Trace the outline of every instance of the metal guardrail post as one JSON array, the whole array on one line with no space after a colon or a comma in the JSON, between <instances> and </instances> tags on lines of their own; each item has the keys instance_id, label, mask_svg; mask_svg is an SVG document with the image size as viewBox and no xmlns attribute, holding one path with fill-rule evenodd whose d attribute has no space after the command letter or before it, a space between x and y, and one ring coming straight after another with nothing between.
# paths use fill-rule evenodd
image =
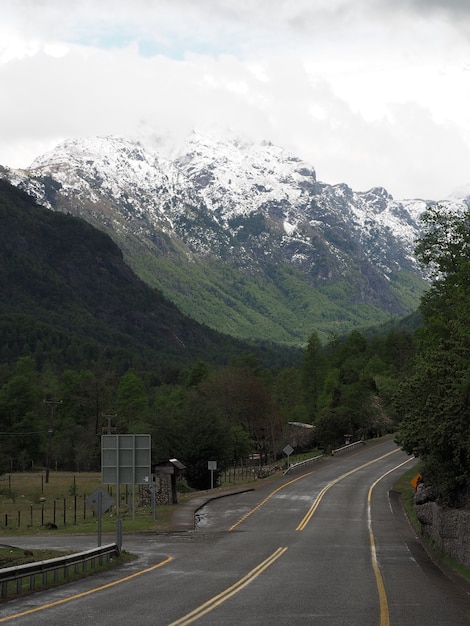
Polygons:
<instances>
[{"instance_id":1,"label":"metal guardrail post","mask_svg":"<svg viewBox=\"0 0 470 626\"><path fill-rule=\"evenodd\" d=\"M100 547L71 555L8 568L0 568L1 597L5 599L8 595L8 587L10 582L15 582L16 592L17 595L21 593L24 578L29 578L29 587L30 591L34 591L36 586L36 576L42 575L42 584L46 587L49 573L53 573L54 582L58 582L58 571L63 568L64 579L68 579L69 569L70 566L78 567L81 562L84 570L87 562L92 562L94 569L96 558L101 562L104 556L108 559L113 555L119 555L119 550L117 544L110 544Z\"/></svg>"},{"instance_id":2,"label":"metal guardrail post","mask_svg":"<svg viewBox=\"0 0 470 626\"><path fill-rule=\"evenodd\" d=\"M297 468L322 459L324 455L320 455L311 458L291 465L284 471L284 475Z\"/></svg>"},{"instance_id":3,"label":"metal guardrail post","mask_svg":"<svg viewBox=\"0 0 470 626\"><path fill-rule=\"evenodd\" d=\"M336 449L333 449L331 452L332 456L334 456L343 452L345 452L360 445L365 445L365 441L361 439L355 442L346 445Z\"/></svg>"}]
</instances>

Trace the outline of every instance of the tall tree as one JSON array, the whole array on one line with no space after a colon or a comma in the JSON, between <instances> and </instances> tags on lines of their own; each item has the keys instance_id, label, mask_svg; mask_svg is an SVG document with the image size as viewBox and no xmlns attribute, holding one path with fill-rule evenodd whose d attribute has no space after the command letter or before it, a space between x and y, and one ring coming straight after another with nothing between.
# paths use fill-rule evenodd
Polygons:
<instances>
[{"instance_id":1,"label":"tall tree","mask_svg":"<svg viewBox=\"0 0 470 626\"><path fill-rule=\"evenodd\" d=\"M118 415L118 423L120 424L122 432L128 431L133 432L141 430L143 421L145 422L148 410L148 398L144 383L134 370L129 370L122 376L118 385L116 407Z\"/></svg>"},{"instance_id":2,"label":"tall tree","mask_svg":"<svg viewBox=\"0 0 470 626\"><path fill-rule=\"evenodd\" d=\"M318 401L323 381L325 361L321 343L318 334L315 332L310 335L305 353L303 357L301 369L301 377L305 400L310 416L311 421L317 416L318 410Z\"/></svg>"},{"instance_id":3,"label":"tall tree","mask_svg":"<svg viewBox=\"0 0 470 626\"><path fill-rule=\"evenodd\" d=\"M0 389L0 428L2 432L0 451L0 466L2 470L21 469L44 461L44 446L47 434L47 425L42 406L43 392L40 386L33 359L28 356L18 359L14 373Z\"/></svg>"},{"instance_id":4,"label":"tall tree","mask_svg":"<svg viewBox=\"0 0 470 626\"><path fill-rule=\"evenodd\" d=\"M424 320L423 326L417 335L417 353L413 375L401 386L399 406L404 416L397 439L406 450L418 456L424 461L424 478L432 483L443 501L457 504L466 498L470 481L470 209L460 213L446 211L441 206L427 210L425 221L428 230L417 246L417 257L426 265L431 265L435 272L435 280L429 292L423 297L421 307Z\"/></svg>"}]
</instances>

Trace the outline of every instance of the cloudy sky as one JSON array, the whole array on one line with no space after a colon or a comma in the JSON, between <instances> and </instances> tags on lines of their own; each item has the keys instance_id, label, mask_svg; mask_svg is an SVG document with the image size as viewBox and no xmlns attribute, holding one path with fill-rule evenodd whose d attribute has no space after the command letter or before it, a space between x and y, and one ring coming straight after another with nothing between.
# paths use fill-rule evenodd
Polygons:
<instances>
[{"instance_id":1,"label":"cloudy sky","mask_svg":"<svg viewBox=\"0 0 470 626\"><path fill-rule=\"evenodd\" d=\"M153 137L166 136L177 142L192 129L229 131L250 140L269 140L294 152L315 167L318 179L328 183L346 182L357 192L378 185L385 186L396 199L415 197L442 199L457 188L470 182L470 0L0 0L0 164L21 168L65 138L112 134L151 142Z\"/></svg>"}]
</instances>

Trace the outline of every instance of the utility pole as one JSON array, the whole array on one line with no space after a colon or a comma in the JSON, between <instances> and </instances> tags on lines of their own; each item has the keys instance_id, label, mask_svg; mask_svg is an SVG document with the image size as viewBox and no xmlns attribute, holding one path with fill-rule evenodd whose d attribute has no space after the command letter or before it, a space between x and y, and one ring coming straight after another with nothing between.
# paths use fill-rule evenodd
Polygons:
<instances>
[{"instance_id":1,"label":"utility pole","mask_svg":"<svg viewBox=\"0 0 470 626\"><path fill-rule=\"evenodd\" d=\"M102 414L102 415L107 421L107 426L102 427L102 431L109 435L115 433L116 433L116 427L111 426L111 421L113 418L117 418L117 414L112 414L108 415Z\"/></svg>"},{"instance_id":2,"label":"utility pole","mask_svg":"<svg viewBox=\"0 0 470 626\"><path fill-rule=\"evenodd\" d=\"M55 410L58 405L62 404L62 400L58 401L44 400L43 399L43 403L49 406L51 411L50 422L48 430L48 444L47 449L46 468L45 483L49 483L50 464L51 460L52 444L52 437L55 420Z\"/></svg>"}]
</instances>

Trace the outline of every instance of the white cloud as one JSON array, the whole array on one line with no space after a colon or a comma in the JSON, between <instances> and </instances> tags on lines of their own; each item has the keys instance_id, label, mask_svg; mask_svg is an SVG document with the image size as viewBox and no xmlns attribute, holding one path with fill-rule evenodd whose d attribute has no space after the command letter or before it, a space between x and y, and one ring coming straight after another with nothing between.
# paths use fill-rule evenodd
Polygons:
<instances>
[{"instance_id":1,"label":"white cloud","mask_svg":"<svg viewBox=\"0 0 470 626\"><path fill-rule=\"evenodd\" d=\"M234 0L99 0L80 0L66 4L61 0L2 0L0 7L0 79L4 96L0 101L0 165L24 166L65 137L110 134L144 137L166 134L180 137L193 128L228 127L248 138L273 140L308 160L324 182L345 182L357 190L383 184L396 198L416 196L441 198L457 186L470 182L470 47L465 16L470 13L467 1L381 0Z\"/></svg>"}]
</instances>

